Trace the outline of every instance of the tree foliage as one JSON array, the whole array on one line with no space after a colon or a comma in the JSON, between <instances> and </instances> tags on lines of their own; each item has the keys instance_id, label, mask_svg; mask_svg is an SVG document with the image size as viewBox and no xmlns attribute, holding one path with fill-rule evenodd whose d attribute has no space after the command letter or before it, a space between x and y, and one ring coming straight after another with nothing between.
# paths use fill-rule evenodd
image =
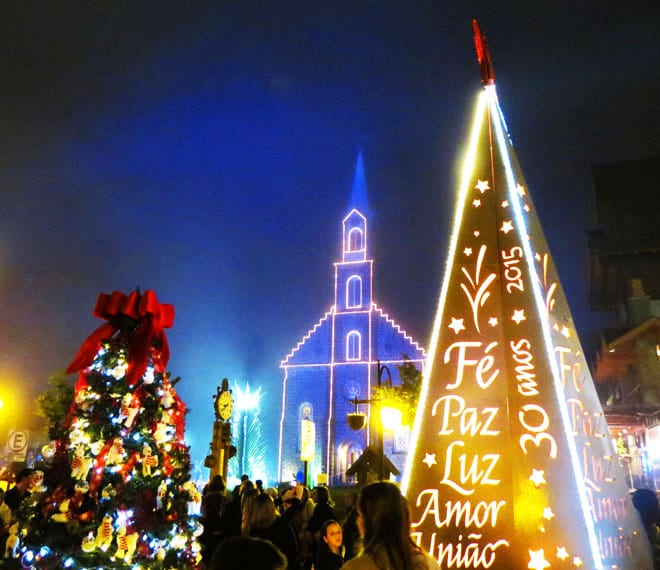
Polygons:
<instances>
[{"instance_id":1,"label":"tree foliage","mask_svg":"<svg viewBox=\"0 0 660 570\"><path fill-rule=\"evenodd\" d=\"M374 388L373 397L380 400L386 405L391 405L401 410L402 414L402 424L410 426L414 421L422 383L422 372L416 368L407 355L403 355L404 363L396 367L399 373L400 384L389 386L382 385L380 388Z\"/></svg>"},{"instance_id":2,"label":"tree foliage","mask_svg":"<svg viewBox=\"0 0 660 570\"><path fill-rule=\"evenodd\" d=\"M62 369L49 377L48 382L49 388L38 396L36 402L37 406L36 411L39 416L45 418L47 422L46 429L50 440L61 439L66 435L66 429L64 425L74 394L74 388L71 379Z\"/></svg>"}]
</instances>

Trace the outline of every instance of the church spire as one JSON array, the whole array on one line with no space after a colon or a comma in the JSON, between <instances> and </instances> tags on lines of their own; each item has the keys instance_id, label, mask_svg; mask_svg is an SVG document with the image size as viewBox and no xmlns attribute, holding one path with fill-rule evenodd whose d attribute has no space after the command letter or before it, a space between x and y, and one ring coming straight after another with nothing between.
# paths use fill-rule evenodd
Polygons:
<instances>
[{"instance_id":1,"label":"church spire","mask_svg":"<svg viewBox=\"0 0 660 570\"><path fill-rule=\"evenodd\" d=\"M367 192L362 150L360 149L357 157L352 187L352 191L348 209L349 213L352 209L356 209L368 216L369 210Z\"/></svg>"}]
</instances>

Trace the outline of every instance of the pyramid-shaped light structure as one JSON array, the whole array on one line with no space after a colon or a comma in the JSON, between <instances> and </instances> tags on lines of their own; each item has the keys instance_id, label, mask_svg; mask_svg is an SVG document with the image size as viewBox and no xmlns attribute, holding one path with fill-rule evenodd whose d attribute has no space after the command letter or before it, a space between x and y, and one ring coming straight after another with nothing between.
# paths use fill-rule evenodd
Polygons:
<instances>
[{"instance_id":1,"label":"pyramid-shaped light structure","mask_svg":"<svg viewBox=\"0 0 660 570\"><path fill-rule=\"evenodd\" d=\"M484 88L479 97L467 151L445 272L402 489L410 501L413 538L436 557L443 568L552 569L556 568L623 569L651 569L652 564L646 536L630 499L623 474L546 240L509 138L497 98L492 67L485 42L475 22L475 35Z\"/></svg>"}]
</instances>

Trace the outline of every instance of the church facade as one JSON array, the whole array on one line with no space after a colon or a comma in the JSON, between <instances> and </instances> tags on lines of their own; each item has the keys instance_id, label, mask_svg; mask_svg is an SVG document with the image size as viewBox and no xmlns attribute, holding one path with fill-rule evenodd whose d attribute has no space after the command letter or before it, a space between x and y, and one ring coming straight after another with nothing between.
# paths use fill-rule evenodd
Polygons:
<instances>
[{"instance_id":1,"label":"church facade","mask_svg":"<svg viewBox=\"0 0 660 570\"><path fill-rule=\"evenodd\" d=\"M394 384L398 382L397 365L403 364L405 355L420 371L424 367L426 356L423 347L406 333L374 300L374 261L370 254L364 169L361 154L357 161L350 207L341 222L340 258L334 263L334 301L329 309L280 363L284 373L279 437L278 476L281 481L290 480L303 470L303 459L307 460L308 471L313 482L321 474L326 474L328 482L333 485L349 483L345 472L362 453L371 441L370 426L358 431L351 430L347 422L347 414L356 411L355 399L368 401L378 380L378 366L385 366ZM407 449L407 432L386 434L384 452L396 466L402 467ZM369 404L362 404L359 411L369 413Z\"/></svg>"}]
</instances>

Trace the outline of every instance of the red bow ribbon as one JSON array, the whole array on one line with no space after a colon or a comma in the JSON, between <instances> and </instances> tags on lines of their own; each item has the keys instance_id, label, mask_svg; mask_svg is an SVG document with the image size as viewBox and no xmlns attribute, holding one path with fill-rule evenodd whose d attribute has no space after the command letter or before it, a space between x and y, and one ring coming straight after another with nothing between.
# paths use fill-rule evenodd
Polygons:
<instances>
[{"instance_id":1,"label":"red bow ribbon","mask_svg":"<svg viewBox=\"0 0 660 570\"><path fill-rule=\"evenodd\" d=\"M67 369L67 373L83 370L92 363L104 340L112 337L121 327L121 318L127 318L139 324L132 336L129 347L128 367L126 378L129 385L134 385L143 375L147 367L147 356L151 353L154 368L159 372L164 372L169 358L169 346L163 329L172 327L174 318L174 307L170 304L160 304L153 290L146 290L143 295L136 291L128 295L116 290L111 295L100 293L94 311L94 316L108 321L95 330L84 342Z\"/></svg>"}]
</instances>

